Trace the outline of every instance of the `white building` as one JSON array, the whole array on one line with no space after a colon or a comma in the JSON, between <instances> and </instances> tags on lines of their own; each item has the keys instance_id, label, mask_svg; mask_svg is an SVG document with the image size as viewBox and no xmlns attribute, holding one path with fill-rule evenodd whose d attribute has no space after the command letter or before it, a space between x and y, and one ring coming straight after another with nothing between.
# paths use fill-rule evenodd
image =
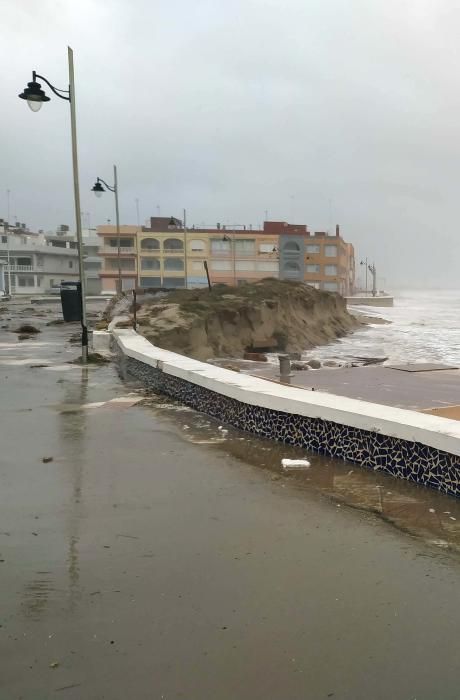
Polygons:
<instances>
[{"instance_id":1,"label":"white building","mask_svg":"<svg viewBox=\"0 0 460 700\"><path fill-rule=\"evenodd\" d=\"M10 233L0 230L0 260L6 264L4 272L6 289L12 293L29 295L40 294L47 294L58 289L61 281L78 281L79 277L77 248L76 243L71 237L55 235L51 236L27 234Z\"/></svg>"},{"instance_id":2,"label":"white building","mask_svg":"<svg viewBox=\"0 0 460 700\"><path fill-rule=\"evenodd\" d=\"M4 273L5 263L0 258L0 297L4 295L5 291L5 277Z\"/></svg>"},{"instance_id":3,"label":"white building","mask_svg":"<svg viewBox=\"0 0 460 700\"><path fill-rule=\"evenodd\" d=\"M4 278L5 290L8 291L11 277L11 293L28 295L47 294L58 291L61 281L79 281L78 253L76 237L68 233L68 227L60 226L57 234L34 234L30 232L8 229L8 225L0 220L0 262L4 262ZM100 294L101 290L100 270L102 262L98 256L99 248L99 238L90 230L84 230L83 235L83 249L85 274L87 286L87 294L92 295ZM8 267L8 254L10 262Z\"/></svg>"},{"instance_id":4,"label":"white building","mask_svg":"<svg viewBox=\"0 0 460 700\"><path fill-rule=\"evenodd\" d=\"M102 288L102 283L100 273L102 266L102 259L99 255L100 239L97 235L96 229L83 229L83 247L84 265L86 281L86 287L87 295L97 295L101 294Z\"/></svg>"}]
</instances>

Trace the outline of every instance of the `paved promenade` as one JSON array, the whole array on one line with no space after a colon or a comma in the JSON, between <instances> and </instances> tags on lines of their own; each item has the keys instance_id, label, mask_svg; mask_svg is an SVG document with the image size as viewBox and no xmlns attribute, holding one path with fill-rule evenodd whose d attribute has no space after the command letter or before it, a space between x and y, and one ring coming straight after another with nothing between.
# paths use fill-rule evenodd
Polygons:
<instances>
[{"instance_id":1,"label":"paved promenade","mask_svg":"<svg viewBox=\"0 0 460 700\"><path fill-rule=\"evenodd\" d=\"M436 415L460 419L460 370L450 370L411 372L396 370L385 366L326 369L294 372L290 380L290 385L329 393L381 404L420 411L433 410ZM279 371L276 366L266 363L259 363L250 373L258 376L279 381Z\"/></svg>"}]
</instances>

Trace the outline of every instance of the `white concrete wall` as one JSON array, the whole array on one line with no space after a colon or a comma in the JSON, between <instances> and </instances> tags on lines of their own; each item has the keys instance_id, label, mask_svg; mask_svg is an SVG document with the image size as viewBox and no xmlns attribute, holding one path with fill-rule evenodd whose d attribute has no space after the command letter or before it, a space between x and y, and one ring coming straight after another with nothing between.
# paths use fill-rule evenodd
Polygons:
<instances>
[{"instance_id":1,"label":"white concrete wall","mask_svg":"<svg viewBox=\"0 0 460 700\"><path fill-rule=\"evenodd\" d=\"M263 379L224 369L158 348L129 328L112 331L117 343L125 355L157 368L168 374L245 403L297 415L320 419L404 440L417 442L456 455L460 455L460 422L411 411L305 389L285 386Z\"/></svg>"}]
</instances>

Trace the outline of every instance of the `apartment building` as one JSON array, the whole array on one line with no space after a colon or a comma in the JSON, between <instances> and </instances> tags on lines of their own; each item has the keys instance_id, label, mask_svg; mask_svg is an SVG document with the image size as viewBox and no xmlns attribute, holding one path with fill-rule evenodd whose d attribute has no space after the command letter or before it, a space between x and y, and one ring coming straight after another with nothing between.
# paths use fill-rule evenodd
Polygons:
<instances>
[{"instance_id":1,"label":"apartment building","mask_svg":"<svg viewBox=\"0 0 460 700\"><path fill-rule=\"evenodd\" d=\"M346 296L353 292L355 281L355 271L354 248L341 237L338 224L334 235L324 232L309 232L306 225L295 225L284 222L265 222L264 229L273 233L277 232L279 237L280 271L280 278L303 281L315 288L339 293Z\"/></svg>"},{"instance_id":2,"label":"apartment building","mask_svg":"<svg viewBox=\"0 0 460 700\"><path fill-rule=\"evenodd\" d=\"M29 295L50 293L59 286L61 281L77 281L79 277L77 248L76 243L73 239L52 235L17 233L8 232L8 228L3 225L0 229L0 258L4 265L5 289L11 293Z\"/></svg>"},{"instance_id":3,"label":"apartment building","mask_svg":"<svg viewBox=\"0 0 460 700\"><path fill-rule=\"evenodd\" d=\"M102 261L99 274L101 281L102 292L116 292L119 275L119 267L121 267L121 275L122 290L126 291L139 286L138 275L138 235L142 232L142 228L138 226L124 225L120 226L120 256L118 256L118 240L116 227L111 225L97 226L97 234L100 241L99 256Z\"/></svg>"},{"instance_id":4,"label":"apartment building","mask_svg":"<svg viewBox=\"0 0 460 700\"><path fill-rule=\"evenodd\" d=\"M311 235L305 224L297 226L281 222L265 222L263 229L240 226L193 227L185 230L182 221L174 217L151 217L149 227L121 226L120 255L123 289L140 288L174 288L207 286L207 279L204 264L207 260L211 282L235 285L270 277L303 281L317 288L348 294L354 283L354 260L353 247L342 240L338 227L335 236L320 232ZM102 239L100 254L103 261L101 274L103 291L115 291L118 274L118 240L115 226L100 226L97 233Z\"/></svg>"}]
</instances>

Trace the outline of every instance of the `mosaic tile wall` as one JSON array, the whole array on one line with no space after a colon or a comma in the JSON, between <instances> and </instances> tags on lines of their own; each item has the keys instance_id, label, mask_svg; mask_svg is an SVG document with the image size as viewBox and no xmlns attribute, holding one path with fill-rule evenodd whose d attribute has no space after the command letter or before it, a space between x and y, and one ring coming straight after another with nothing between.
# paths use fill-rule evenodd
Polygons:
<instances>
[{"instance_id":1,"label":"mosaic tile wall","mask_svg":"<svg viewBox=\"0 0 460 700\"><path fill-rule=\"evenodd\" d=\"M415 442L411 442L315 418L311 418L246 404L181 379L166 374L159 370L132 358L123 357L122 363L126 372L142 381L148 388L176 399L188 406L242 430L291 445L298 446L333 457L349 461L371 469L384 471L392 476L416 482L454 496L460 496L460 457Z\"/></svg>"}]
</instances>

